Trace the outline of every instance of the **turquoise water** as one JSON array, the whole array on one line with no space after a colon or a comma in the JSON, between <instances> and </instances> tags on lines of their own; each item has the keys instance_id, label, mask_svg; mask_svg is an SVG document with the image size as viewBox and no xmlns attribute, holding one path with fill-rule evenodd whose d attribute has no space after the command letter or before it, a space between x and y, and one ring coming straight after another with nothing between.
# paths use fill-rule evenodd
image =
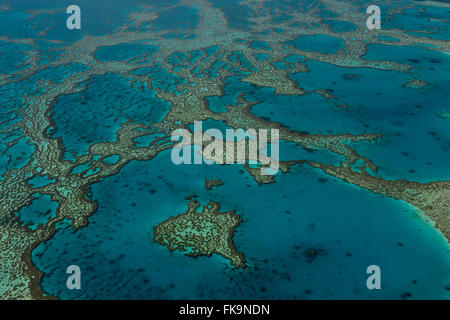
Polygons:
<instances>
[{"instance_id":1,"label":"turquoise water","mask_svg":"<svg viewBox=\"0 0 450 320\"><path fill-rule=\"evenodd\" d=\"M145 90L146 84L114 74L108 74L94 77L88 81L86 90L76 94L61 96L52 109L53 120L55 118L56 130L51 136L61 138L65 146L65 159L70 159L75 155L80 155L86 152L92 143L106 141L115 141L116 133L122 123L130 120L148 124L155 121L161 121L169 109L169 104L157 98L155 91ZM115 94L104 94L113 87Z\"/></svg>"},{"instance_id":2,"label":"turquoise water","mask_svg":"<svg viewBox=\"0 0 450 320\"><path fill-rule=\"evenodd\" d=\"M135 44L123 44L112 46L107 46L101 47L97 50L95 54L95 58L101 61L111 61L118 60L116 61L128 60L137 57L139 57L144 51L147 55L157 51L158 47L146 44L141 44L137 43Z\"/></svg>"},{"instance_id":3,"label":"turquoise water","mask_svg":"<svg viewBox=\"0 0 450 320\"><path fill-rule=\"evenodd\" d=\"M312 133L336 133L343 132L359 134L383 133L378 143L361 143L355 146L356 151L369 158L380 167L378 175L388 179L399 179L404 178L424 182L450 178L448 166L450 162L450 127L447 120L439 116L438 111L447 109L450 96L448 88L449 80L443 78L445 74L449 74L450 57L441 53L422 49L389 47L389 52L396 52L397 56L390 54L392 60L406 63L408 59L420 59L419 68L415 75L411 75L393 71L385 71L361 68L355 69L342 68L324 62L310 61L306 62L309 73L298 73L292 77L307 91L320 87L338 98L329 100L316 93L312 93L302 96L276 96L270 90L262 89L257 94L263 102L252 107L251 112L256 115L265 117L296 130ZM403 87L402 85L416 76L430 83L430 88L420 90ZM378 60L387 58L381 50L387 47L372 45L367 56ZM444 69L429 70L431 65L437 64L430 61L438 61ZM338 108L344 104L349 108Z\"/></svg>"},{"instance_id":4,"label":"turquoise water","mask_svg":"<svg viewBox=\"0 0 450 320\"><path fill-rule=\"evenodd\" d=\"M319 52L320 53L331 54L335 53L339 50L344 48L344 44L342 40L338 38L326 35L320 34L315 35L307 35L298 37L296 40L292 41L293 46L300 50Z\"/></svg>"},{"instance_id":5,"label":"turquoise water","mask_svg":"<svg viewBox=\"0 0 450 320\"><path fill-rule=\"evenodd\" d=\"M47 176L41 176L37 175L32 178L33 179L28 180L28 183L32 185L34 187L42 187L50 183L54 183L56 181L53 179L49 179L49 177Z\"/></svg>"},{"instance_id":6,"label":"turquoise water","mask_svg":"<svg viewBox=\"0 0 450 320\"><path fill-rule=\"evenodd\" d=\"M431 226L424 223L413 209L404 203L371 193L336 180L308 167L296 166L290 173L276 176L277 183L260 186L238 165L220 166L195 165L175 166L170 159L170 151L165 151L152 161L131 163L117 175L106 179L92 188L92 198L99 203L98 211L90 218L88 226L73 233L69 227L59 229L53 238L37 247L33 252L33 261L44 274L41 285L47 293L64 299L109 298L199 299L208 298L228 299L255 298L387 298L399 299L408 291L412 298L450 298L443 284L448 283L450 263L446 242ZM197 194L197 201L204 205L211 199L221 202L221 211L236 210L244 222L237 228L234 240L236 249L244 254L248 268L234 271L226 260L219 256L190 258L179 252L169 252L166 248L152 242L152 230L158 223L187 209L187 202L184 197ZM65 284L65 268L72 263L82 267L82 291L67 291ZM366 289L366 269L369 264L378 264L382 271L382 290L377 292ZM222 179L225 185L208 192L203 186L205 177ZM305 253L313 247L320 254L311 258Z\"/></svg>"},{"instance_id":7,"label":"turquoise water","mask_svg":"<svg viewBox=\"0 0 450 320\"><path fill-rule=\"evenodd\" d=\"M214 0L201 11L202 3L159 0L150 2L113 0L109 2L81 0L77 3L82 9L82 30L72 32L61 26L67 16L64 9L72 2L36 1L14 1L11 10L0 8L0 129L11 128L0 133L0 199L4 198L6 171L27 167L42 142L25 136L21 121L31 105L30 100L49 91L40 82L57 89L73 74L85 79L74 87L80 92L59 95L44 114L52 120L51 125L39 132L60 141L64 151L62 159L49 160L49 168L57 161L72 161L88 152L93 143L115 141L117 130L127 121L147 125L164 120L172 105L167 97L189 99L196 103L205 102L209 110L220 117L230 105L237 106L239 95L254 104L250 109L251 115L303 134L381 134L377 141L355 143L348 145L380 168L373 175L385 179L404 179L421 182L450 179L450 130L448 113L450 109L450 55L433 49L439 47L418 41L409 46L397 46L398 39L388 35L387 29L398 28L416 36L449 40L448 8L417 6L383 20L382 29L375 38L386 44L367 44L367 53L360 58L370 61L391 61L412 67L408 72L362 68L341 67L311 58L311 53L331 55L342 51L346 34L362 26L349 21L337 20L337 14L323 3L306 1L274 1L248 6L237 0ZM119 173L88 186L85 197L96 202L98 207L85 226L74 232L68 219L59 222L53 237L37 246L32 252L32 261L43 274L41 288L45 294L66 299L450 299L450 248L443 235L425 222L421 213L407 203L380 195L343 182L307 165L296 164L286 173L278 173L271 184L258 184L242 165L174 165L168 149L149 161L133 161L122 168ZM233 210L244 220L236 229L233 239L235 249L245 257L247 268L234 269L227 259L215 254L210 257L188 257L153 242L153 228L162 221L186 211L189 196L193 196L203 206L211 200L221 203L221 212ZM31 189L33 202L12 214L15 226L34 230L57 216L57 202L33 190L59 181L60 177L49 175L34 175L28 170L24 180ZM94 66L83 64L83 59L37 70L21 80L21 76L33 63L31 57L36 54L38 66L57 61L68 47L88 35L93 42L105 36L105 44L90 53ZM307 93L303 95L278 95L274 88L278 80L265 88L243 80L269 62L278 70L289 69L288 77ZM324 164L339 165L345 158L326 150L304 149L292 142L280 141L280 160L314 160ZM68 290L66 268L74 264L80 266L82 273L82 290ZM368 291L366 268L373 264L381 266L381 290ZM223 90L221 95L208 94L200 100L194 95L198 82L205 89L204 81L210 81ZM205 119L202 130L216 128L224 132L231 127L222 121ZM272 60L271 54L279 50L285 53L289 45L305 52L305 56L287 52L287 57ZM93 175L89 162L75 166L69 174ZM197 65L191 73L194 79L190 82L180 75L202 59L209 66L204 70ZM145 147L162 133L135 138L135 147ZM205 189L205 179L221 179L224 184L211 190ZM287 25L293 30L300 28L311 34L289 39ZM311 20L291 22L295 14L311 11ZM405 0L382 6L383 13L411 1ZM84 73L105 65L114 66L111 72L98 68L97 73L84 78ZM254 32L258 15L270 15L261 28ZM424 81L424 88L413 88L406 84L415 79ZM120 156L112 155L101 160L108 164L116 164ZM117 44L121 32L130 32L128 42ZM117 70L118 62L135 66L134 70ZM339 35L331 36L317 29L321 25ZM210 17L225 19L226 31ZM151 32L145 41L134 36L142 32ZM231 73L221 83L220 71ZM239 69L227 64L226 60L242 65ZM302 64L306 72L291 71ZM9 74L14 81L3 85ZM280 39L268 39L273 31ZM178 120L191 130L194 125ZM361 6L370 5L372 1L360 1ZM249 54L261 64L253 65ZM212 25L203 25L202 16ZM42 168L32 168L39 172L48 172ZM155 16L138 14L156 12Z\"/></svg>"},{"instance_id":8,"label":"turquoise water","mask_svg":"<svg viewBox=\"0 0 450 320\"><path fill-rule=\"evenodd\" d=\"M33 199L31 205L23 208L14 214L18 220L18 224L22 225L27 225L31 230L35 230L39 225L43 225L56 216L56 211L58 204L57 202L51 200L51 196L47 195L34 194Z\"/></svg>"},{"instance_id":9,"label":"turquoise water","mask_svg":"<svg viewBox=\"0 0 450 320\"><path fill-rule=\"evenodd\" d=\"M328 21L324 21L325 24L329 24L332 31L336 32L337 33L353 31L357 29L358 27L352 23L348 21L330 20Z\"/></svg>"},{"instance_id":10,"label":"turquoise water","mask_svg":"<svg viewBox=\"0 0 450 320\"><path fill-rule=\"evenodd\" d=\"M5 169L10 169L24 166L29 160L34 150L33 146L28 138L20 138L14 142L11 146L0 155L0 166Z\"/></svg>"},{"instance_id":11,"label":"turquoise water","mask_svg":"<svg viewBox=\"0 0 450 320\"><path fill-rule=\"evenodd\" d=\"M444 8L420 6L417 6L413 8L405 10L400 19L394 17L388 20L384 26L388 28L398 28L402 30L406 30L411 31L411 34L419 35L421 33L413 32L419 30L423 31L427 31L427 37L445 40L450 40L450 36L446 24L445 19L448 19L448 8ZM400 17L400 15L396 16Z\"/></svg>"}]
</instances>

